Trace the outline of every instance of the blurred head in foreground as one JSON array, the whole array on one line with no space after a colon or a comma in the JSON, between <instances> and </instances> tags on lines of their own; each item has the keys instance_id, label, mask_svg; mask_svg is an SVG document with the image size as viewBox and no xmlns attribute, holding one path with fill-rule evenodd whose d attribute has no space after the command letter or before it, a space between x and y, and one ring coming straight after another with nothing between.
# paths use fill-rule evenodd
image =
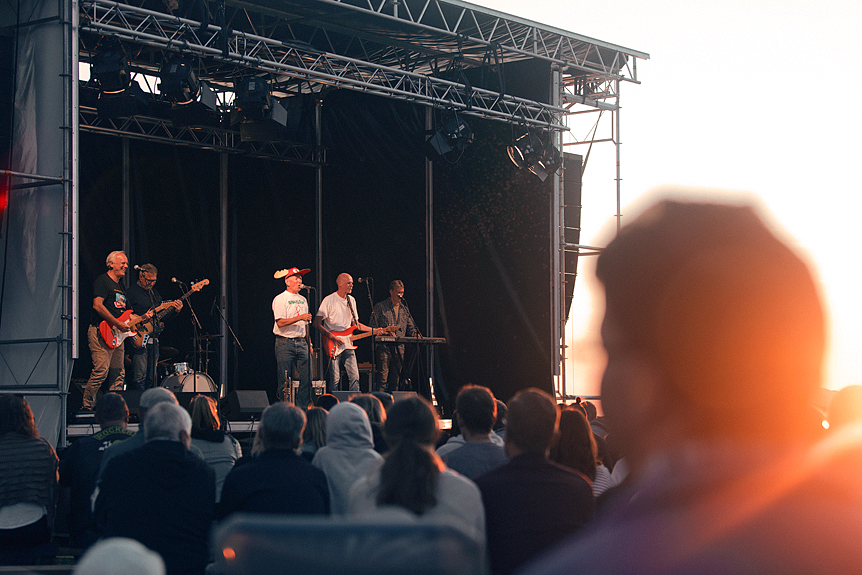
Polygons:
<instances>
[{"instance_id":1,"label":"blurred head in foreground","mask_svg":"<svg viewBox=\"0 0 862 575\"><path fill-rule=\"evenodd\" d=\"M772 442L790 442L805 439L811 428L808 403L820 382L825 339L824 315L818 290L809 268L797 254L772 233L751 207L662 201L625 226L598 258L596 273L605 290L606 306L601 335L609 357L602 384L602 403L612 430L635 460L675 442L694 439L732 438ZM744 404L746 409L728 409L729 404Z\"/></svg>"}]
</instances>

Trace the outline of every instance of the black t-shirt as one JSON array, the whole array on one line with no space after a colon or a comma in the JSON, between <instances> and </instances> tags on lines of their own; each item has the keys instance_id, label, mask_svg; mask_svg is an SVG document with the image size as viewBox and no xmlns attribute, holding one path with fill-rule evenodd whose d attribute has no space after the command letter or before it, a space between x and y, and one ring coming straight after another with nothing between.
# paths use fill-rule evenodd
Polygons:
<instances>
[{"instance_id":1,"label":"black t-shirt","mask_svg":"<svg viewBox=\"0 0 862 575\"><path fill-rule=\"evenodd\" d=\"M122 284L113 281L109 275L106 273L97 277L93 286L93 298L100 297L104 299L103 304L107 309L115 318L119 318L126 309L126 298L125 291ZM104 318L93 308L91 315L91 325L98 326Z\"/></svg>"}]
</instances>

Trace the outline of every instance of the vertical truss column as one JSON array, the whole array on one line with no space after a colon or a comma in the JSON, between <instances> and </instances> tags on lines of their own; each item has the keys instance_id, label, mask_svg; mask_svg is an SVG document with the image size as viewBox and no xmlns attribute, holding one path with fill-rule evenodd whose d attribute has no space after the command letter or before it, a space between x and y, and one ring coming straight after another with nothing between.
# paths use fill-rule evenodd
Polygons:
<instances>
[{"instance_id":1,"label":"vertical truss column","mask_svg":"<svg viewBox=\"0 0 862 575\"><path fill-rule=\"evenodd\" d=\"M564 230L565 226L563 210L564 203L563 174L559 170L552 174L552 193L550 203L550 256L551 284L550 288L551 360L551 375L556 384L556 395L561 398L565 391L565 342L564 338L566 317L564 306L565 288ZM551 106L558 106L562 99L563 85L559 66L552 66L550 92L552 99ZM551 142L558 150L562 150L562 133L553 131Z\"/></svg>"}]
</instances>

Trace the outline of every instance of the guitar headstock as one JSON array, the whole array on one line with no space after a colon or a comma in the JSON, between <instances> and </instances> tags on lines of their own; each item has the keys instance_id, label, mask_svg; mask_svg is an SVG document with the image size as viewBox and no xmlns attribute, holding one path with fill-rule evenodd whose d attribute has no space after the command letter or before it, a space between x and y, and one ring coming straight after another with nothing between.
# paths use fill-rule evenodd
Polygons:
<instances>
[{"instance_id":1,"label":"guitar headstock","mask_svg":"<svg viewBox=\"0 0 862 575\"><path fill-rule=\"evenodd\" d=\"M209 284L209 279L205 279L201 281L196 283L191 286L191 291L199 291L205 286Z\"/></svg>"}]
</instances>

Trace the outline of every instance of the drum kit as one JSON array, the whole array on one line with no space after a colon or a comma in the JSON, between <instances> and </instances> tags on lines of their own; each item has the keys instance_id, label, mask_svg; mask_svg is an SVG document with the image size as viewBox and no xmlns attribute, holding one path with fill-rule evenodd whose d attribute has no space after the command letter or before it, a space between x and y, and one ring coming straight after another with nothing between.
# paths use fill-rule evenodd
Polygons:
<instances>
[{"instance_id":1,"label":"drum kit","mask_svg":"<svg viewBox=\"0 0 862 575\"><path fill-rule=\"evenodd\" d=\"M207 342L205 349L198 348L197 353L204 356L205 365L203 370L194 370L188 362L176 362L172 361L179 353L177 349L164 346L160 347L160 355L163 359L159 361L160 386L166 388L175 393L182 392L205 393L216 393L218 389L211 377L206 373L208 361L207 354L212 353L208 348L209 340L220 337L222 335L203 335L198 338Z\"/></svg>"}]
</instances>

